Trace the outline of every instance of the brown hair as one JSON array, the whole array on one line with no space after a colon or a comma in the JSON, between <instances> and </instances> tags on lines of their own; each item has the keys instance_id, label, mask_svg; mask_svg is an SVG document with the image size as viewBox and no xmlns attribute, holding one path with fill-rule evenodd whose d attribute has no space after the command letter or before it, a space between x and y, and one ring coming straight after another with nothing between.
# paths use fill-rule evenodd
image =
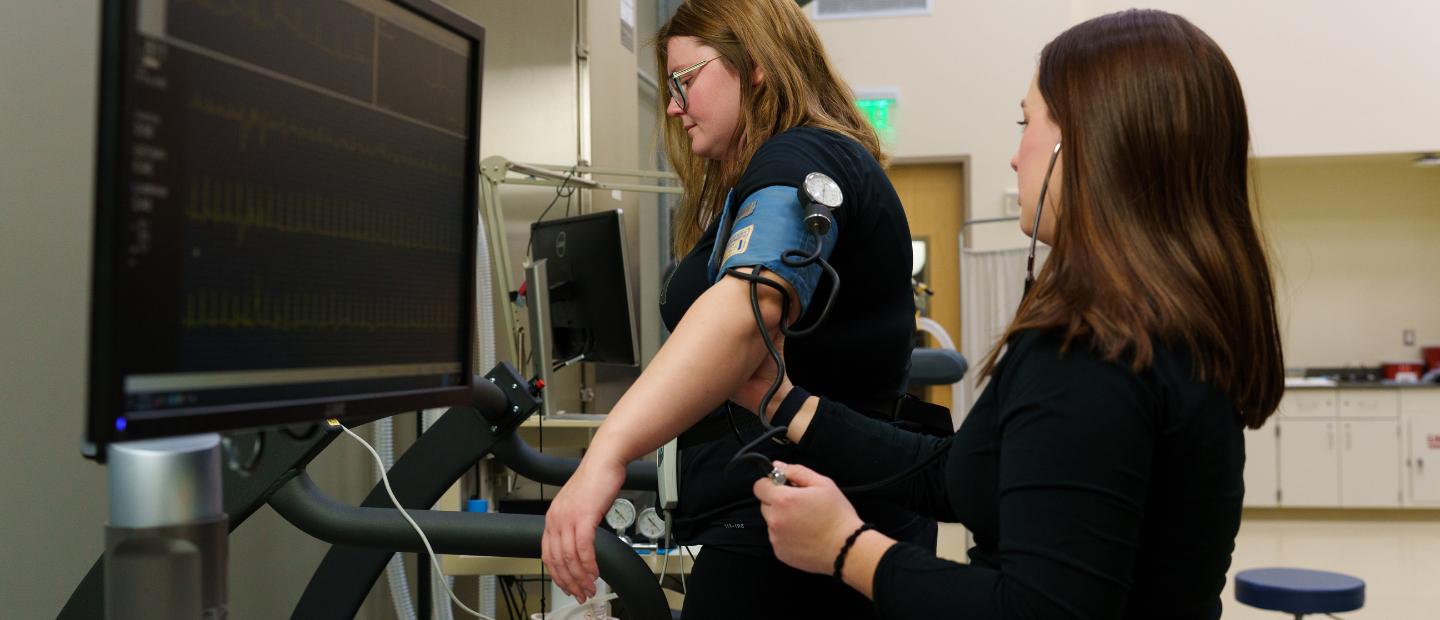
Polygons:
<instances>
[{"instance_id":1,"label":"brown hair","mask_svg":"<svg viewBox=\"0 0 1440 620\"><path fill-rule=\"evenodd\" d=\"M704 223L715 217L723 206L724 194L736 183L755 152L773 136L800 125L830 130L856 140L884 165L878 137L854 104L852 92L831 66L817 34L794 0L687 0L657 33L655 49L662 78L668 75L668 39L687 35L716 50L722 60L741 76L741 117L737 126L736 147L724 162L708 161L693 154L681 120L664 114L670 100L668 93L658 98L666 152L685 189L673 232L673 250L678 257L694 247L704 232ZM757 85L749 78L761 67L765 78Z\"/></svg>"},{"instance_id":2,"label":"brown hair","mask_svg":"<svg viewBox=\"0 0 1440 620\"><path fill-rule=\"evenodd\" d=\"M1032 329L1060 329L1067 345L1086 336L1099 354L1112 361L1126 360L1138 373L1153 361L1153 338L1190 351L1198 379L1216 386L1234 400L1246 426L1258 429L1277 407L1283 390L1283 361L1270 272L1248 186L1250 135L1239 78L1215 41L1182 17L1154 10L1129 10L1094 18L1065 31L1042 49L1037 86L1063 138L1061 187L1054 246L1031 291L984 366L989 374L1001 346L1015 332Z\"/></svg>"}]
</instances>

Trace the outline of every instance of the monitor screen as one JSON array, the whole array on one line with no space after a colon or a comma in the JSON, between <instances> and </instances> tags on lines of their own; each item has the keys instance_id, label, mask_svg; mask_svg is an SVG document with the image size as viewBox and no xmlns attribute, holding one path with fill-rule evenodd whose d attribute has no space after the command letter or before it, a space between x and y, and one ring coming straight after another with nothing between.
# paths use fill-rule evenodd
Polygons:
<instances>
[{"instance_id":1,"label":"monitor screen","mask_svg":"<svg viewBox=\"0 0 1440 620\"><path fill-rule=\"evenodd\" d=\"M433 2L373 0L108 0L103 15L87 453L103 458L103 444L116 441L333 418L372 417L466 402L472 375L479 109L484 30Z\"/></svg>"},{"instance_id":2,"label":"monitor screen","mask_svg":"<svg viewBox=\"0 0 1440 620\"><path fill-rule=\"evenodd\" d=\"M558 363L579 359L590 362L629 365L638 364L638 347L635 335L635 320L631 305L629 276L622 212L615 210L574 217L537 222L531 227L531 243L533 260L546 260L546 276L549 283L549 312L551 324L551 361Z\"/></svg>"}]
</instances>

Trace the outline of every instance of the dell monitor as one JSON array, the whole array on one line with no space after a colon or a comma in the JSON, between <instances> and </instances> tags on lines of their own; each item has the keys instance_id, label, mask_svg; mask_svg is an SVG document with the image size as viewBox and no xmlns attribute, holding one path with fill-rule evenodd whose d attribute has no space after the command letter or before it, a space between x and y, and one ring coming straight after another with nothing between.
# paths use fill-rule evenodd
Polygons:
<instances>
[{"instance_id":1,"label":"dell monitor","mask_svg":"<svg viewBox=\"0 0 1440 620\"><path fill-rule=\"evenodd\" d=\"M479 110L484 32L478 25L429 0L296 0L288 2L187 0L107 0L103 5L87 441L86 454L103 460L109 442L340 418L362 419L468 402L473 369Z\"/></svg>"},{"instance_id":2,"label":"dell monitor","mask_svg":"<svg viewBox=\"0 0 1440 620\"><path fill-rule=\"evenodd\" d=\"M531 227L532 258L537 262L544 260L548 284L551 360L556 363L579 361L633 366L638 364L638 346L635 334L635 317L631 304L629 274L622 211L614 210L573 217L536 222Z\"/></svg>"}]
</instances>

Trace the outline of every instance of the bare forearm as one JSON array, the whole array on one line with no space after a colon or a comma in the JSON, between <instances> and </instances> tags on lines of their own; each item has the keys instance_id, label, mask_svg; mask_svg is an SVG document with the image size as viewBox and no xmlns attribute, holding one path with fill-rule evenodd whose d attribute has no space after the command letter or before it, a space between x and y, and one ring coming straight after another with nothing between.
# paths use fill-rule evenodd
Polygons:
<instances>
[{"instance_id":1,"label":"bare forearm","mask_svg":"<svg viewBox=\"0 0 1440 620\"><path fill-rule=\"evenodd\" d=\"M696 301L651 363L616 405L591 442L589 454L614 462L627 462L655 449L688 428L722 403L752 374L767 352L751 311L748 283L732 278L723 278ZM769 287L762 287L762 312L772 333L778 328L779 304L766 293Z\"/></svg>"}]
</instances>

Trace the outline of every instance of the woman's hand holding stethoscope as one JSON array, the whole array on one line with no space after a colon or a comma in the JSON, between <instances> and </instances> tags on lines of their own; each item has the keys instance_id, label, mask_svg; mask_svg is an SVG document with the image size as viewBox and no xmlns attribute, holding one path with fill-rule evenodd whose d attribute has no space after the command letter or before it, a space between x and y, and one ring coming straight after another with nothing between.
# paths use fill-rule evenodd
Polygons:
<instances>
[{"instance_id":1,"label":"woman's hand holding stethoscope","mask_svg":"<svg viewBox=\"0 0 1440 620\"><path fill-rule=\"evenodd\" d=\"M842 493L833 480L801 465L794 465L775 461L774 468L783 474L778 485L774 478L761 478L754 483L752 490L761 503L761 511L767 523L769 539L778 558L787 565L810 573L831 574L835 560L847 537L863 523L852 504Z\"/></svg>"}]
</instances>

